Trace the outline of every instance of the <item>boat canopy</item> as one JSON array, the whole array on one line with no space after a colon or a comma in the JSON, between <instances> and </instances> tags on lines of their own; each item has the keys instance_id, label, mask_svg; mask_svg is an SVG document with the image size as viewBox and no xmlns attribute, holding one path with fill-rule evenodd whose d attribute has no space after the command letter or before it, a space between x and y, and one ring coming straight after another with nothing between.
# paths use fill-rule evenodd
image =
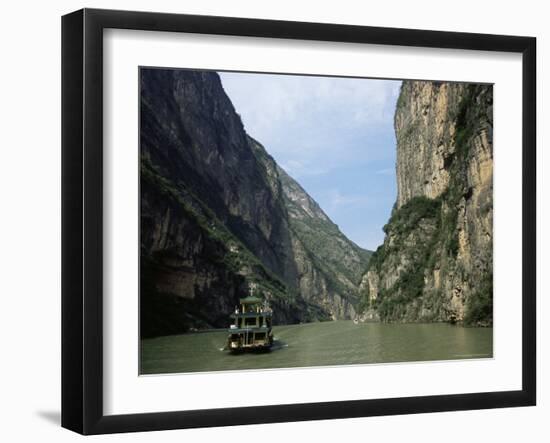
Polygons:
<instances>
[{"instance_id":1,"label":"boat canopy","mask_svg":"<svg viewBox=\"0 0 550 443\"><path fill-rule=\"evenodd\" d=\"M263 302L263 300L257 297L251 296L247 296L247 297L240 299L240 304L248 305L251 304L258 304Z\"/></svg>"}]
</instances>

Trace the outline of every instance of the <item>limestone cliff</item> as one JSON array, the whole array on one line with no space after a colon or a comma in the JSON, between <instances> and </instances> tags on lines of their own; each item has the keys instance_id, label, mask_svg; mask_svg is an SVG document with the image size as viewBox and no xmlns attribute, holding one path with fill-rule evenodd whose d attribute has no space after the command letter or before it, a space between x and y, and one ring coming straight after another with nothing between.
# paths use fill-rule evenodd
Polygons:
<instances>
[{"instance_id":1,"label":"limestone cliff","mask_svg":"<svg viewBox=\"0 0 550 443\"><path fill-rule=\"evenodd\" d=\"M384 229L386 236L383 244L373 255L361 285L363 315L377 316L384 321L455 321L486 326L492 323L492 236L493 208L492 85L404 81L402 86L395 113L395 128L397 143L397 175L398 197L390 219Z\"/></svg>"},{"instance_id":2,"label":"limestone cliff","mask_svg":"<svg viewBox=\"0 0 550 443\"><path fill-rule=\"evenodd\" d=\"M260 144L246 134L241 120L223 89L219 76L215 72L142 68L140 72L141 238L141 336L149 336L183 332L192 328L226 327L229 314L251 285L273 305L276 323L289 323L352 317L355 313L353 306L357 303L360 279L368 260L368 253L349 241L327 217L301 187L281 169ZM319 246L328 237L332 237L330 245L350 266L333 267L326 259L327 245Z\"/></svg>"},{"instance_id":3,"label":"limestone cliff","mask_svg":"<svg viewBox=\"0 0 550 443\"><path fill-rule=\"evenodd\" d=\"M361 248L347 238L323 211L312 197L269 156L261 144L250 138L250 143L256 157L264 167L274 193L281 196L286 209L291 241L291 252L297 271L296 289L309 305L319 307L324 317L328 316L331 320L355 318L355 306L358 301L358 288L362 274L372 253Z\"/></svg>"}]
</instances>

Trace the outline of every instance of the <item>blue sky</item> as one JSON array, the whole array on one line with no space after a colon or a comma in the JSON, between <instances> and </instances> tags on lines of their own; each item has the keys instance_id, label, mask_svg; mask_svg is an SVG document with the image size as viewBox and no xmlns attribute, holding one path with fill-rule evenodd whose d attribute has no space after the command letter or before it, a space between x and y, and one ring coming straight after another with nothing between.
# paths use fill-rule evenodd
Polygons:
<instances>
[{"instance_id":1,"label":"blue sky","mask_svg":"<svg viewBox=\"0 0 550 443\"><path fill-rule=\"evenodd\" d=\"M221 72L220 76L225 90L241 117L248 134L258 140L283 168L313 197L347 237L362 247L373 250L383 242L382 226L387 222L396 197L395 158L395 139L393 125L393 115L401 81L341 78Z\"/></svg>"}]
</instances>

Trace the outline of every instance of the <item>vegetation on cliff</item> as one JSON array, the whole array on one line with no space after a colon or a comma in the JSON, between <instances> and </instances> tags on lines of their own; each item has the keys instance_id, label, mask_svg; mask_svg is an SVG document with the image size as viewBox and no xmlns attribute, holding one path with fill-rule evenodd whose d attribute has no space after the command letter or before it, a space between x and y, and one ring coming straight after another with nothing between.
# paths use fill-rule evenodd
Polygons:
<instances>
[{"instance_id":1,"label":"vegetation on cliff","mask_svg":"<svg viewBox=\"0 0 550 443\"><path fill-rule=\"evenodd\" d=\"M364 312L372 308L382 321L458 321L468 325L492 325L492 87L487 85L441 84L426 82L404 82L396 109L396 129L398 144L398 201L389 221L384 227L385 241L372 256L364 278L365 284L359 311Z\"/></svg>"}]
</instances>

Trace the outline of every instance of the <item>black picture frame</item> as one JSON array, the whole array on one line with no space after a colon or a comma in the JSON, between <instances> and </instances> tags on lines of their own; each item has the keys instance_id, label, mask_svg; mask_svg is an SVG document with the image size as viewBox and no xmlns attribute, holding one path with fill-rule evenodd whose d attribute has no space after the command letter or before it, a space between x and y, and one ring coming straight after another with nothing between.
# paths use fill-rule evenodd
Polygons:
<instances>
[{"instance_id":1,"label":"black picture frame","mask_svg":"<svg viewBox=\"0 0 550 443\"><path fill-rule=\"evenodd\" d=\"M342 418L525 406L536 405L536 62L536 38L526 37L415 30L191 15L84 9L63 16L62 21L62 426L82 434L95 434ZM102 277L103 257L102 141L103 133L103 30L108 28L324 41L507 52L522 54L522 159L523 187L522 242L522 390L510 391L329 402L117 415L103 415Z\"/></svg>"}]
</instances>

